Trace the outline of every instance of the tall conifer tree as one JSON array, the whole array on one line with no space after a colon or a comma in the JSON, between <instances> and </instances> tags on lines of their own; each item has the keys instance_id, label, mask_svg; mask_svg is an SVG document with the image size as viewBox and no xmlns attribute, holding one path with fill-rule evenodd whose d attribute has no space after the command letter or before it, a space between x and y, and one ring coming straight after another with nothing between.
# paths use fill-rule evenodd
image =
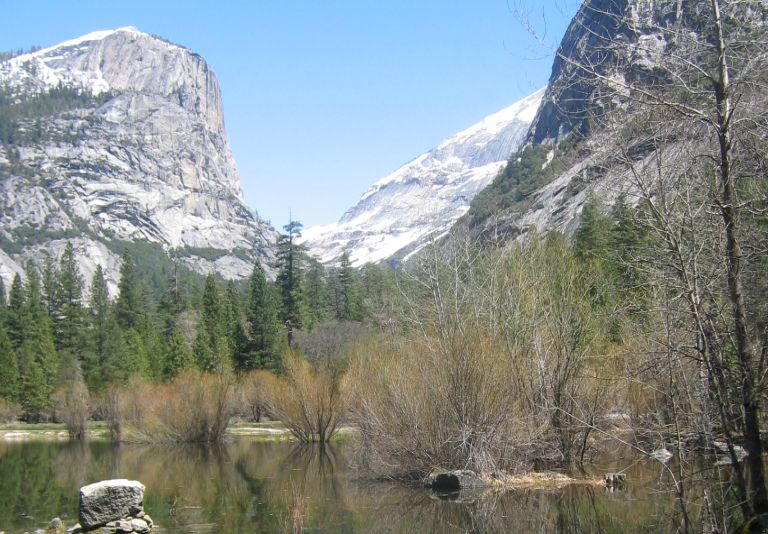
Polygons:
<instances>
[{"instance_id":1,"label":"tall conifer tree","mask_svg":"<svg viewBox=\"0 0 768 534\"><path fill-rule=\"evenodd\" d=\"M260 264L256 263L250 279L249 286L248 302L246 312L247 333L240 340L240 345L236 355L235 362L239 371L245 371L256 368L279 368L279 337L280 327L277 304L272 289L267 282L265 273Z\"/></svg>"},{"instance_id":2,"label":"tall conifer tree","mask_svg":"<svg viewBox=\"0 0 768 534\"><path fill-rule=\"evenodd\" d=\"M0 324L0 397L8 401L13 402L18 400L20 382L20 378L17 360L4 326Z\"/></svg>"},{"instance_id":3,"label":"tall conifer tree","mask_svg":"<svg viewBox=\"0 0 768 534\"><path fill-rule=\"evenodd\" d=\"M296 221L290 221L284 228L286 234L281 234L278 244L278 252L279 270L277 278L277 283L280 291L281 303L281 318L287 330L289 344L291 344L294 331L304 327L308 313L303 267L302 263L305 250L297 241L300 236L302 224Z\"/></svg>"}]
</instances>

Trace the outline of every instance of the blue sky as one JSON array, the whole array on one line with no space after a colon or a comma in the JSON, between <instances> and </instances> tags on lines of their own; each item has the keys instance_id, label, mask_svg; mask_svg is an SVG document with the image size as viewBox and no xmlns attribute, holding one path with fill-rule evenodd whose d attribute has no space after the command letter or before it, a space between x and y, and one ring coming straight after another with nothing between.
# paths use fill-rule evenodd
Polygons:
<instances>
[{"instance_id":1,"label":"blue sky","mask_svg":"<svg viewBox=\"0 0 768 534\"><path fill-rule=\"evenodd\" d=\"M0 50L46 46L96 30L132 26L191 48L205 58L216 73L222 89L229 140L235 154L248 204L277 227L286 223L290 212L307 226L333 222L352 206L372 183L437 144L446 137L503 108L547 84L554 50L578 6L578 0L298 0L208 1L25 1L4 2L0 25ZM537 43L530 30L547 40L549 47ZM516 14L516 9L527 14L530 27Z\"/></svg>"}]
</instances>

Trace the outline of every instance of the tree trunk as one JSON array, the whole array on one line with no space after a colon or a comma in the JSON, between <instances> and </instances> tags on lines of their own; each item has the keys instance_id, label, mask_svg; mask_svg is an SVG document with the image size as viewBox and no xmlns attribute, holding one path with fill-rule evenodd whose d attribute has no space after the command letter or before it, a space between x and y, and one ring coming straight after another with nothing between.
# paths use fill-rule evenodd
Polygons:
<instances>
[{"instance_id":1,"label":"tree trunk","mask_svg":"<svg viewBox=\"0 0 768 534\"><path fill-rule=\"evenodd\" d=\"M755 351L748 332L746 306L741 278L742 251L738 239L738 208L736 204L736 193L731 165L733 154L730 124L731 114L731 102L729 72L719 6L719 0L711 0L715 24L718 53L718 76L715 82L715 93L717 108L717 131L720 154L718 165L721 194L720 210L725 228L726 240L728 295L731 304L734 323L735 347L740 369L741 385L741 397L744 415L744 445L748 453L747 464L750 480L750 491L753 511L757 514L768 513L768 494L766 490L759 425L760 402L756 394Z\"/></svg>"}]
</instances>

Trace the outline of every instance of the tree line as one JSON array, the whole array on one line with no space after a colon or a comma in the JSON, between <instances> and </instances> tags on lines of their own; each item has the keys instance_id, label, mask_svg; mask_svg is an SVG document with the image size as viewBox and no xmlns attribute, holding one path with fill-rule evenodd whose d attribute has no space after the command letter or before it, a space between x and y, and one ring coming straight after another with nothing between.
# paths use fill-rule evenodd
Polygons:
<instances>
[{"instance_id":1,"label":"tree line","mask_svg":"<svg viewBox=\"0 0 768 534\"><path fill-rule=\"evenodd\" d=\"M255 369L281 370L284 350L292 343L295 332L311 330L317 325L330 321L362 322L373 317L387 284L392 284L392 271L387 267L367 266L361 270L353 269L346 253L337 268L326 268L308 256L306 250L295 241L302 225L292 220L279 239L275 282L269 281L266 270L257 262L247 282L222 281L212 274L198 279L182 276L177 268L164 280L156 293L138 273L139 269L127 251L122 255L116 298L111 299L105 271L99 265L88 285L79 271L73 244L67 243L58 261L48 257L40 269L31 260L26 264L24 280L17 274L7 292L0 279L0 400L20 406L23 419L34 422L47 416L55 389L65 384L82 380L91 392L103 392L110 384L124 384L135 374L151 381L170 381L188 367L207 372L220 372L231 369L241 374Z\"/></svg>"}]
</instances>

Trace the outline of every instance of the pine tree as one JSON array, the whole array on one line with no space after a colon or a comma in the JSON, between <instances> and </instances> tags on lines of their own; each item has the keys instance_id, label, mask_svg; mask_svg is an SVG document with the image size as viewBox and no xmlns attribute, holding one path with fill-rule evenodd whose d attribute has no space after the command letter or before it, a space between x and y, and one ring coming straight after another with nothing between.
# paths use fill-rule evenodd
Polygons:
<instances>
[{"instance_id":1,"label":"pine tree","mask_svg":"<svg viewBox=\"0 0 768 534\"><path fill-rule=\"evenodd\" d=\"M637 222L637 213L635 209L628 205L625 194L620 194L611 209L611 215L615 223L611 236L612 246L616 260L618 273L620 278L621 289L626 291L636 289L642 284L643 275L638 267L634 256L638 254L643 243L646 239L645 230Z\"/></svg>"},{"instance_id":2,"label":"pine tree","mask_svg":"<svg viewBox=\"0 0 768 534\"><path fill-rule=\"evenodd\" d=\"M263 269L260 264L256 263L250 279L248 301L246 312L247 331L238 334L238 349L235 359L235 364L239 372L257 368L279 368L279 336L280 326L276 301Z\"/></svg>"},{"instance_id":3,"label":"pine tree","mask_svg":"<svg viewBox=\"0 0 768 534\"><path fill-rule=\"evenodd\" d=\"M211 340L211 344L212 348L220 348L226 345L225 308L219 288L214 276L210 273L206 278L203 294L202 317L202 323L207 330Z\"/></svg>"},{"instance_id":4,"label":"pine tree","mask_svg":"<svg viewBox=\"0 0 768 534\"><path fill-rule=\"evenodd\" d=\"M344 252L341 257L340 262L340 266L337 272L338 284L340 295L340 306L339 313L337 317L339 320L352 321L361 321L363 318L363 306L359 282L357 274L351 264L348 253Z\"/></svg>"},{"instance_id":5,"label":"pine tree","mask_svg":"<svg viewBox=\"0 0 768 534\"><path fill-rule=\"evenodd\" d=\"M98 265L91 282L89 307L91 328L89 343L89 355L85 362L84 375L89 388L100 389L103 385L103 369L106 363L107 355L106 351L107 343L107 326L109 310L109 300L108 289L102 266Z\"/></svg>"},{"instance_id":6,"label":"pine tree","mask_svg":"<svg viewBox=\"0 0 768 534\"><path fill-rule=\"evenodd\" d=\"M278 254L279 270L277 278L277 284L280 290L281 304L281 319L286 326L289 346L291 344L294 331L300 329L304 326L308 313L302 262L305 251L303 247L297 243L296 239L300 237L301 223L291 220L284 228L286 234L281 234L278 244Z\"/></svg>"},{"instance_id":7,"label":"pine tree","mask_svg":"<svg viewBox=\"0 0 768 534\"><path fill-rule=\"evenodd\" d=\"M58 286L58 272L52 259L48 253L46 253L43 265L42 278L42 295L41 295L43 306L49 316L55 321L60 310L60 303L59 298L60 292Z\"/></svg>"},{"instance_id":8,"label":"pine tree","mask_svg":"<svg viewBox=\"0 0 768 534\"><path fill-rule=\"evenodd\" d=\"M93 381L99 376L101 386L127 380L129 375L126 363L128 356L128 347L125 337L125 331L118 323L113 309L105 316L103 344L103 357L99 362L99 367L94 370Z\"/></svg>"},{"instance_id":9,"label":"pine tree","mask_svg":"<svg viewBox=\"0 0 768 534\"><path fill-rule=\"evenodd\" d=\"M574 236L574 249L581 259L596 259L604 262L610 261L611 249L611 234L614 225L609 216L605 214L600 203L595 196L591 195L585 203L581 213L579 226Z\"/></svg>"},{"instance_id":10,"label":"pine tree","mask_svg":"<svg viewBox=\"0 0 768 534\"><path fill-rule=\"evenodd\" d=\"M40 276L34 263L30 260L25 265L26 282L24 295L25 307L29 310L33 310L36 312L44 312L43 306Z\"/></svg>"},{"instance_id":11,"label":"pine tree","mask_svg":"<svg viewBox=\"0 0 768 534\"><path fill-rule=\"evenodd\" d=\"M123 358L123 376L126 378L137 375L150 379L154 378L149 349L150 345L145 337L135 329L128 329L124 335L125 345L126 351Z\"/></svg>"},{"instance_id":12,"label":"pine tree","mask_svg":"<svg viewBox=\"0 0 768 534\"><path fill-rule=\"evenodd\" d=\"M51 388L48 384L42 366L36 361L32 361L23 378L22 384L21 401L24 413L24 417L27 422L38 422L50 404L50 398Z\"/></svg>"},{"instance_id":13,"label":"pine tree","mask_svg":"<svg viewBox=\"0 0 768 534\"><path fill-rule=\"evenodd\" d=\"M118 285L119 294L115 304L115 316L118 324L124 328L133 328L137 327L140 321L142 312L140 303L139 284L134 263L127 250L125 250L121 258L120 277Z\"/></svg>"},{"instance_id":14,"label":"pine tree","mask_svg":"<svg viewBox=\"0 0 768 534\"><path fill-rule=\"evenodd\" d=\"M6 289L2 277L0 277L0 325L5 329L7 322L7 317L8 307Z\"/></svg>"},{"instance_id":15,"label":"pine tree","mask_svg":"<svg viewBox=\"0 0 768 534\"><path fill-rule=\"evenodd\" d=\"M84 311L82 302L83 286L83 279L79 271L72 244L68 241L61 258L58 273L58 280L57 289L59 293L57 300L59 308L57 319L57 338L61 348L75 352L79 354L82 346L82 336Z\"/></svg>"},{"instance_id":16,"label":"pine tree","mask_svg":"<svg viewBox=\"0 0 768 534\"><path fill-rule=\"evenodd\" d=\"M193 360L193 355L191 349L181 333L174 329L166 343L164 354L164 365L163 374L164 378L168 380L172 379L185 369L191 367Z\"/></svg>"},{"instance_id":17,"label":"pine tree","mask_svg":"<svg viewBox=\"0 0 768 534\"><path fill-rule=\"evenodd\" d=\"M25 288L25 299L22 313L23 321L23 337L19 352L19 361L26 373L29 365L35 362L39 365L44 376L46 384L50 391L58 381L60 368L58 355L56 351L51 320L42 305L40 280L35 265L30 261L26 266L27 284Z\"/></svg>"},{"instance_id":18,"label":"pine tree","mask_svg":"<svg viewBox=\"0 0 768 534\"><path fill-rule=\"evenodd\" d=\"M331 289L327 281L327 272L323 265L318 261L311 258L307 261L309 265L306 274L306 296L308 305L311 324L316 324L324 322L328 320L332 306Z\"/></svg>"},{"instance_id":19,"label":"pine tree","mask_svg":"<svg viewBox=\"0 0 768 534\"><path fill-rule=\"evenodd\" d=\"M175 263L173 273L169 278L165 280L162 293L157 307L157 311L163 332L166 338L170 338L175 329L178 318L183 311L187 309L188 305L188 297L185 285L183 284L178 271L178 267Z\"/></svg>"},{"instance_id":20,"label":"pine tree","mask_svg":"<svg viewBox=\"0 0 768 534\"><path fill-rule=\"evenodd\" d=\"M65 380L74 380L82 375L82 363L85 358L84 333L83 328L85 315L82 303L83 281L78 268L72 245L68 242L60 259L59 268L53 271L55 276L52 284L54 296L51 306L53 312L49 315L52 319L56 344L61 364L61 378Z\"/></svg>"},{"instance_id":21,"label":"pine tree","mask_svg":"<svg viewBox=\"0 0 768 534\"><path fill-rule=\"evenodd\" d=\"M241 295L234 281L231 280L227 282L224 294L224 308L223 321L227 342L229 347L234 348L237 326L243 322L243 315L242 311L243 305L241 301Z\"/></svg>"},{"instance_id":22,"label":"pine tree","mask_svg":"<svg viewBox=\"0 0 768 534\"><path fill-rule=\"evenodd\" d=\"M196 365L201 371L212 372L216 370L216 362L214 353L212 347L212 343L208 331L204 326L200 325L193 345L193 354Z\"/></svg>"},{"instance_id":23,"label":"pine tree","mask_svg":"<svg viewBox=\"0 0 768 534\"><path fill-rule=\"evenodd\" d=\"M0 397L8 401L13 402L17 401L19 392L20 379L17 359L5 330L5 326L0 325Z\"/></svg>"},{"instance_id":24,"label":"pine tree","mask_svg":"<svg viewBox=\"0 0 768 534\"><path fill-rule=\"evenodd\" d=\"M9 302L6 314L6 319L9 338L14 349L18 349L23 341L23 335L25 299L25 292L21 277L17 272L13 279L9 296Z\"/></svg>"}]
</instances>

